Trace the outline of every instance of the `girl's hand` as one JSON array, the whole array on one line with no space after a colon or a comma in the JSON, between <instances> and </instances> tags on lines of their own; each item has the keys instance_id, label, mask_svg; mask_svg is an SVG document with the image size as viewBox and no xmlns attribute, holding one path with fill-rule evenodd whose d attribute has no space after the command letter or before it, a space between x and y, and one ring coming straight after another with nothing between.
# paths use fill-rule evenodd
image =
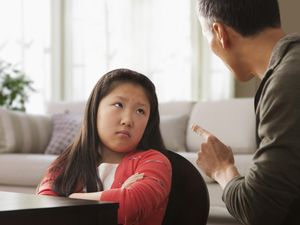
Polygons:
<instances>
[{"instance_id":1,"label":"girl's hand","mask_svg":"<svg viewBox=\"0 0 300 225\"><path fill-rule=\"evenodd\" d=\"M133 175L128 178L123 184L121 188L122 189L129 187L131 184L143 178L144 177L144 173L137 173Z\"/></svg>"},{"instance_id":2,"label":"girl's hand","mask_svg":"<svg viewBox=\"0 0 300 225\"><path fill-rule=\"evenodd\" d=\"M70 197L68 198L80 199L91 200L95 200L99 201L101 196L101 193L103 192L92 192L88 193L73 193L67 197Z\"/></svg>"},{"instance_id":3,"label":"girl's hand","mask_svg":"<svg viewBox=\"0 0 300 225\"><path fill-rule=\"evenodd\" d=\"M82 198L82 193L73 193L67 197L71 198L80 199Z\"/></svg>"}]
</instances>

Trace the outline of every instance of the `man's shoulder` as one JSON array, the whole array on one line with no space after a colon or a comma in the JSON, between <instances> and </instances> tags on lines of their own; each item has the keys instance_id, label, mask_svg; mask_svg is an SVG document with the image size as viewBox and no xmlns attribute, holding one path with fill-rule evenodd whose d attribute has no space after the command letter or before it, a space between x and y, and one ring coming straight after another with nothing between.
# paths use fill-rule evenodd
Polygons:
<instances>
[{"instance_id":1,"label":"man's shoulder","mask_svg":"<svg viewBox=\"0 0 300 225\"><path fill-rule=\"evenodd\" d=\"M298 42L294 42L288 49L287 47L285 54L284 54L275 68L273 68L272 74L265 83L265 86L268 86L268 90L273 89L277 90L281 92L287 91L289 92L294 89L299 89L300 85L300 35L299 37L299 41Z\"/></svg>"}]
</instances>

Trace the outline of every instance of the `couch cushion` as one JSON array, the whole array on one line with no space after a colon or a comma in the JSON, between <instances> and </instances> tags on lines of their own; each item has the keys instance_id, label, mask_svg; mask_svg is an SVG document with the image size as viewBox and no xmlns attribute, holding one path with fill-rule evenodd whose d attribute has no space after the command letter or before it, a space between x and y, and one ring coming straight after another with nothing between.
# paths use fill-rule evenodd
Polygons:
<instances>
[{"instance_id":1,"label":"couch cushion","mask_svg":"<svg viewBox=\"0 0 300 225\"><path fill-rule=\"evenodd\" d=\"M205 173L197 166L196 161L198 157L197 153L193 152L178 152L178 153L192 163L198 170L202 176L205 182L208 183L215 183L215 181L211 178L205 175Z\"/></svg>"},{"instance_id":2,"label":"couch cushion","mask_svg":"<svg viewBox=\"0 0 300 225\"><path fill-rule=\"evenodd\" d=\"M45 154L55 154L57 155L63 152L66 148L73 140L76 134L79 132L82 118L83 116L80 114L68 113L65 113L61 114L56 114L52 116L53 128L51 139L45 151Z\"/></svg>"},{"instance_id":3,"label":"couch cushion","mask_svg":"<svg viewBox=\"0 0 300 225\"><path fill-rule=\"evenodd\" d=\"M4 185L0 184L0 191L11 192L25 193L34 194L36 193L36 186L21 186L11 185L13 186L9 185Z\"/></svg>"},{"instance_id":4,"label":"couch cushion","mask_svg":"<svg viewBox=\"0 0 300 225\"><path fill-rule=\"evenodd\" d=\"M41 180L46 171L50 164L56 157L52 155L36 154L0 154L0 185L32 186L37 186Z\"/></svg>"},{"instance_id":5,"label":"couch cushion","mask_svg":"<svg viewBox=\"0 0 300 225\"><path fill-rule=\"evenodd\" d=\"M186 130L188 117L187 115L183 115L175 116L170 115L168 116L161 116L160 121L160 127L163 140L165 145L167 149L174 151L186 151Z\"/></svg>"},{"instance_id":6,"label":"couch cushion","mask_svg":"<svg viewBox=\"0 0 300 225\"><path fill-rule=\"evenodd\" d=\"M215 182L216 183L207 183L208 192L209 192L210 201L210 205L213 206L226 207L225 204L222 199L223 191L223 190L219 184Z\"/></svg>"},{"instance_id":7,"label":"couch cushion","mask_svg":"<svg viewBox=\"0 0 300 225\"><path fill-rule=\"evenodd\" d=\"M217 136L223 143L231 147L234 153L240 153L247 154L252 153L256 150L255 131L255 116L253 102L252 98L246 99L234 99L218 101L202 102L197 102L191 113L190 119L188 123L189 128L195 123ZM187 145L188 151L198 151L204 139L196 134L190 129L187 129Z\"/></svg>"},{"instance_id":8,"label":"couch cushion","mask_svg":"<svg viewBox=\"0 0 300 225\"><path fill-rule=\"evenodd\" d=\"M190 115L190 113L192 109L195 102L189 101L176 101L172 102L163 102L159 104L159 110L160 116L171 115L176 115L174 116L183 115Z\"/></svg>"},{"instance_id":9,"label":"couch cushion","mask_svg":"<svg viewBox=\"0 0 300 225\"><path fill-rule=\"evenodd\" d=\"M159 109L161 124L160 124L162 136L167 149L175 151L186 151L186 131L188 119L193 106L196 102L186 101L175 101L173 102L164 102L159 104Z\"/></svg>"},{"instance_id":10,"label":"couch cushion","mask_svg":"<svg viewBox=\"0 0 300 225\"><path fill-rule=\"evenodd\" d=\"M235 164L241 176L245 176L253 165L253 154L234 154ZM197 153L195 152L177 152L181 155L190 161L199 171L203 177L207 184L208 183L215 183L215 181L211 178L205 175L203 171L197 166L196 161L198 157Z\"/></svg>"},{"instance_id":11,"label":"couch cushion","mask_svg":"<svg viewBox=\"0 0 300 225\"><path fill-rule=\"evenodd\" d=\"M230 214L226 208L226 207L225 207L214 206L210 207L209 217L208 218L207 225L242 225L242 223L241 223L232 216Z\"/></svg>"},{"instance_id":12,"label":"couch cushion","mask_svg":"<svg viewBox=\"0 0 300 225\"><path fill-rule=\"evenodd\" d=\"M0 153L40 153L44 151L50 139L52 130L52 126L51 119L47 116L27 114L22 112L11 111L0 107Z\"/></svg>"}]
</instances>

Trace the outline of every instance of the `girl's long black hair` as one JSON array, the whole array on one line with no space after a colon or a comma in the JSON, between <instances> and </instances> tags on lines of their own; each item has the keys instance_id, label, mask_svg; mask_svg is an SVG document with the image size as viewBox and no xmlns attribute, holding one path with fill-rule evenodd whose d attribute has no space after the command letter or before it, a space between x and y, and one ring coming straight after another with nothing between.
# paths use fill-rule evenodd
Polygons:
<instances>
[{"instance_id":1,"label":"girl's long black hair","mask_svg":"<svg viewBox=\"0 0 300 225\"><path fill-rule=\"evenodd\" d=\"M137 147L137 150L145 150L150 149L163 150L165 148L159 128L160 120L158 108L158 102L154 84L144 75L128 69L116 69L102 76L95 86L86 104L85 111L80 131L74 139L74 140L66 149L52 164L49 170L50 174L58 174L53 184L53 189L59 196L67 196L76 191L77 184L78 185L85 187L87 192L103 191L103 186L98 175L97 168L102 161L101 149L101 142L97 130L97 112L100 101L112 91L116 87L120 84L128 83L132 83L136 85L140 85L144 90L149 101L150 105L150 114L148 122L143 135Z\"/></svg>"}]
</instances>

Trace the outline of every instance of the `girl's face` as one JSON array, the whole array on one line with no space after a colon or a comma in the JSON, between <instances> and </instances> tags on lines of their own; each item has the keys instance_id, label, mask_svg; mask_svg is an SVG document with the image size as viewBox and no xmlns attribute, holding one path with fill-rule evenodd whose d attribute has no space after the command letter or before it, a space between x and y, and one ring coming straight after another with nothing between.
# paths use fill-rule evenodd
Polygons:
<instances>
[{"instance_id":1,"label":"girl's face","mask_svg":"<svg viewBox=\"0 0 300 225\"><path fill-rule=\"evenodd\" d=\"M150 111L150 106L149 101L142 87L138 85L130 83L124 83L117 86L106 96L101 100L98 108L97 119L97 126L98 134L102 143L103 154L108 151L116 153L126 153L135 150L143 135L149 119Z\"/></svg>"}]
</instances>

